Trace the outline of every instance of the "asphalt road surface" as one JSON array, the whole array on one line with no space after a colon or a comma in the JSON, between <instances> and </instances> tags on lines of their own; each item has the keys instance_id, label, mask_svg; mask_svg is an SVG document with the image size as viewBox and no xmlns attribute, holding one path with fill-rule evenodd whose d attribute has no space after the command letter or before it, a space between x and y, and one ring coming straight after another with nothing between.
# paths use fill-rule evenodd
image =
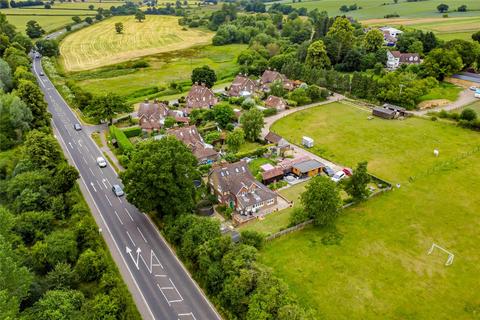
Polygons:
<instances>
[{"instance_id":1,"label":"asphalt road surface","mask_svg":"<svg viewBox=\"0 0 480 320\"><path fill-rule=\"evenodd\" d=\"M52 120L55 134L69 160L80 172L80 186L112 255L132 295L141 314L144 319L174 320L212 320L221 318L181 263L148 217L126 201L125 197L116 197L112 191L112 185L116 184L123 185L110 165L101 169L96 163L96 158L103 155L98 147L85 130L75 131L74 124L80 122L47 77L38 75L43 71L39 58L33 60L33 70L48 103L49 112L53 115Z\"/></svg>"}]
</instances>

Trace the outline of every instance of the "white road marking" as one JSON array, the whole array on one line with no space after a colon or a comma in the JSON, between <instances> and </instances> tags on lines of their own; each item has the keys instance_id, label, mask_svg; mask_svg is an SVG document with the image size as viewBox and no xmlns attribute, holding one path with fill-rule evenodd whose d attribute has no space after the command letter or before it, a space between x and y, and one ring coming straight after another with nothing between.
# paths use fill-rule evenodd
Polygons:
<instances>
[{"instance_id":1,"label":"white road marking","mask_svg":"<svg viewBox=\"0 0 480 320\"><path fill-rule=\"evenodd\" d=\"M87 164L88 164L84 156L82 156L82 158L86 165Z\"/></svg>"},{"instance_id":2,"label":"white road marking","mask_svg":"<svg viewBox=\"0 0 480 320\"><path fill-rule=\"evenodd\" d=\"M131 220L132 222L133 220L133 219L130 213L126 207L125 210L130 218Z\"/></svg>"},{"instance_id":3,"label":"white road marking","mask_svg":"<svg viewBox=\"0 0 480 320\"><path fill-rule=\"evenodd\" d=\"M95 192L97 192L96 188L94 186L93 182L90 182L91 185Z\"/></svg>"},{"instance_id":4,"label":"white road marking","mask_svg":"<svg viewBox=\"0 0 480 320\"><path fill-rule=\"evenodd\" d=\"M89 169L93 176L95 176L95 175L90 167L89 168Z\"/></svg>"},{"instance_id":5,"label":"white road marking","mask_svg":"<svg viewBox=\"0 0 480 320\"><path fill-rule=\"evenodd\" d=\"M99 187L99 189L102 189L102 187L100 183L99 183L97 179L96 181Z\"/></svg>"},{"instance_id":6,"label":"white road marking","mask_svg":"<svg viewBox=\"0 0 480 320\"><path fill-rule=\"evenodd\" d=\"M65 128L65 129L69 136L71 137L71 135L69 131L65 125L64 124ZM70 145L70 142L69 143Z\"/></svg>"},{"instance_id":7,"label":"white road marking","mask_svg":"<svg viewBox=\"0 0 480 320\"><path fill-rule=\"evenodd\" d=\"M116 210L114 210L115 215L116 215L118 220L120 221L121 225L123 225L123 222L119 216Z\"/></svg>"},{"instance_id":8,"label":"white road marking","mask_svg":"<svg viewBox=\"0 0 480 320\"><path fill-rule=\"evenodd\" d=\"M123 202L120 197L117 197L121 204L122 202L123 204Z\"/></svg>"},{"instance_id":9,"label":"white road marking","mask_svg":"<svg viewBox=\"0 0 480 320\"><path fill-rule=\"evenodd\" d=\"M167 302L169 306L171 306L170 302L162 290L158 283L157 282L157 286Z\"/></svg>"},{"instance_id":10,"label":"white road marking","mask_svg":"<svg viewBox=\"0 0 480 320\"><path fill-rule=\"evenodd\" d=\"M127 235L132 243L134 245L132 246L136 246L135 242L133 240L128 231L126 231Z\"/></svg>"},{"instance_id":11,"label":"white road marking","mask_svg":"<svg viewBox=\"0 0 480 320\"><path fill-rule=\"evenodd\" d=\"M145 242L148 243L146 239L141 231L137 225L137 229Z\"/></svg>"},{"instance_id":12,"label":"white road marking","mask_svg":"<svg viewBox=\"0 0 480 320\"><path fill-rule=\"evenodd\" d=\"M68 142L69 146L73 149L73 146L71 142ZM68 133L68 130L67 131Z\"/></svg>"},{"instance_id":13,"label":"white road marking","mask_svg":"<svg viewBox=\"0 0 480 320\"><path fill-rule=\"evenodd\" d=\"M81 140L79 138L78 143L80 146L81 147L83 147L81 143Z\"/></svg>"},{"instance_id":14,"label":"white road marking","mask_svg":"<svg viewBox=\"0 0 480 320\"><path fill-rule=\"evenodd\" d=\"M139 265L139 260L141 249L139 248L138 247L136 251L137 255L136 261L134 258L131 252L133 251L127 246L126 248L126 252L129 254L133 261L138 271L139 269L138 263Z\"/></svg>"},{"instance_id":15,"label":"white road marking","mask_svg":"<svg viewBox=\"0 0 480 320\"><path fill-rule=\"evenodd\" d=\"M121 253L120 248L109 227L93 196L83 176L81 176L81 180L84 186L86 191L88 192L97 211L113 242L118 252ZM152 319L156 319L148 303L129 266L124 256L120 254L121 259L127 268L128 272L144 302L147 309L150 314ZM61 141L65 147L65 149L70 157L70 160L75 164L78 169L79 167L76 162L72 155L68 149L65 141L61 135L59 135ZM65 101L61 95L60 97L64 102L68 109L68 105ZM59 132L53 121L52 122L53 127ZM35 62L34 64L34 70L35 68ZM208 299L206 303L209 303ZM158 233L160 236L161 239L160 233ZM221 319L220 317L217 319Z\"/></svg>"},{"instance_id":16,"label":"white road marking","mask_svg":"<svg viewBox=\"0 0 480 320\"><path fill-rule=\"evenodd\" d=\"M180 317L192 317L193 320L196 320L196 318L192 312L188 313L182 313L177 315Z\"/></svg>"},{"instance_id":17,"label":"white road marking","mask_svg":"<svg viewBox=\"0 0 480 320\"><path fill-rule=\"evenodd\" d=\"M103 183L106 189L107 189L107 187L106 182L105 184L106 179L102 179L102 183Z\"/></svg>"},{"instance_id":18,"label":"white road marking","mask_svg":"<svg viewBox=\"0 0 480 320\"><path fill-rule=\"evenodd\" d=\"M110 205L111 207L112 205L112 204L108 198L106 194L104 195L106 199Z\"/></svg>"}]
</instances>

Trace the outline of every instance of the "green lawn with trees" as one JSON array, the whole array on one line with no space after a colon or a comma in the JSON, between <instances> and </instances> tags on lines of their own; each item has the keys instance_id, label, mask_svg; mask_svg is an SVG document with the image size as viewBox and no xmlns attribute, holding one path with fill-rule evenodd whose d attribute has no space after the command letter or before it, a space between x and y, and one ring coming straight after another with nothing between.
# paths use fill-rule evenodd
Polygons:
<instances>
[{"instance_id":1,"label":"green lawn with trees","mask_svg":"<svg viewBox=\"0 0 480 320\"><path fill-rule=\"evenodd\" d=\"M359 161L368 160L368 172L400 185L400 187L343 211L338 218L335 230L337 244L331 244L332 232L330 228L309 227L268 243L261 253L261 261L271 267L276 275L285 281L304 306L316 308L318 315L328 319L341 318L360 319L381 317L427 319L443 317L456 318L474 318L480 299L480 287L470 281L477 274L479 260L474 244L480 240L476 227L480 218L476 213L480 208L475 194L480 185L477 173L480 168L480 137L477 133L451 124L415 118L399 121L376 118L368 120L370 113L359 107L333 103L293 114L274 123L273 130L294 143L299 143L306 131L315 141L314 152L336 162L353 167ZM427 253L433 241L456 254L453 266L445 267L446 256L437 250L430 257ZM434 148L440 151L439 158L433 155Z\"/></svg>"},{"instance_id":2,"label":"green lawn with trees","mask_svg":"<svg viewBox=\"0 0 480 320\"><path fill-rule=\"evenodd\" d=\"M113 92L123 96L132 101L142 101L145 96L159 94L159 96L168 95L179 93L177 86L172 89L172 83L176 83L185 88L180 91L185 92L191 84L190 75L193 69L207 65L216 71L219 83L231 80L238 71L235 61L240 51L244 49L246 45L230 45L221 47L207 46L196 47L178 51L168 52L146 57L140 60L141 64L135 65L136 61L93 70L86 72L67 74L65 81L70 80L83 89L94 94ZM160 93L163 89L164 94Z\"/></svg>"}]
</instances>

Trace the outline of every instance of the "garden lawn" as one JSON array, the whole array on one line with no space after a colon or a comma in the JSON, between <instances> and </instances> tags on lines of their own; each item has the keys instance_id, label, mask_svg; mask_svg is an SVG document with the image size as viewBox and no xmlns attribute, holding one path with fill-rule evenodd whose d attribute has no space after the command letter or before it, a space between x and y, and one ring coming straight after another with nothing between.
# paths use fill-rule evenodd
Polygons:
<instances>
[{"instance_id":1,"label":"garden lawn","mask_svg":"<svg viewBox=\"0 0 480 320\"><path fill-rule=\"evenodd\" d=\"M451 0L447 1L439 0L435 0L412 2L401 0L395 5L393 1L377 0L363 0L349 1L327 0L304 0L294 3L290 0L283 0L278 2L288 4L297 8L304 7L310 10L317 9L320 11L327 11L330 16L338 16L345 15L353 17L360 20L376 18L382 18L386 15L396 13L403 17L413 17L417 18L426 17L442 17L442 14L437 11L437 6L442 3L448 4L450 11L447 15L456 17L473 16L478 15L478 11L474 11L480 9L480 3L476 0ZM350 5L355 3L363 9L343 13L339 9L343 4ZM460 6L465 4L472 11L462 12L452 12ZM271 2L266 5L270 5L277 2Z\"/></svg>"},{"instance_id":2,"label":"garden lawn","mask_svg":"<svg viewBox=\"0 0 480 320\"><path fill-rule=\"evenodd\" d=\"M78 71L92 69L162 52L166 52L184 49L197 45L210 43L213 33L202 29L184 29L178 23L178 17L148 15L143 22L137 22L133 16L116 16L82 29L67 36L60 44L61 60L66 71ZM124 29L121 34L117 34L114 25L119 22L123 23Z\"/></svg>"},{"instance_id":3,"label":"garden lawn","mask_svg":"<svg viewBox=\"0 0 480 320\"><path fill-rule=\"evenodd\" d=\"M268 164L275 165L275 161L274 161L270 159L262 158L258 158L249 162L248 165L250 172L255 176L261 171L260 167L263 165Z\"/></svg>"},{"instance_id":4,"label":"garden lawn","mask_svg":"<svg viewBox=\"0 0 480 320\"><path fill-rule=\"evenodd\" d=\"M68 78L75 81L79 86L92 93L97 94L112 92L125 96L134 96L139 97L141 102L145 90L161 87L167 88L171 82L179 82L190 83L190 77L193 69L205 65L209 65L216 73L220 83L233 78L238 69L236 62L237 55L247 46L234 44L236 45L218 46L200 46L177 51L161 53L143 58L149 65L149 67L140 69L130 68L117 68L116 66L106 67L94 70L75 73L71 74L66 74Z\"/></svg>"},{"instance_id":5,"label":"garden lawn","mask_svg":"<svg viewBox=\"0 0 480 320\"><path fill-rule=\"evenodd\" d=\"M278 121L272 130L297 143L304 131L313 137L317 146L313 151L345 164L353 164L362 160L369 160L369 171L389 180L402 183L400 187L344 211L337 222L337 230L345 236L339 245L325 246L321 241L326 231L312 227L288 235L268 243L260 254L260 260L272 268L275 274L285 281L304 306L314 308L318 316L325 319L476 319L480 305L480 258L477 247L480 240L480 203L478 195L480 188L480 134L445 123L414 118L403 120L367 120L369 113L355 107L334 103L295 113ZM447 255L437 250L431 255L426 254L433 242L456 254L453 265L445 267ZM441 150L438 159L433 156L433 148ZM409 175L417 177L408 182ZM442 168L434 172L428 168Z\"/></svg>"},{"instance_id":6,"label":"garden lawn","mask_svg":"<svg viewBox=\"0 0 480 320\"><path fill-rule=\"evenodd\" d=\"M430 90L427 94L420 97L419 102L432 100L439 99L445 99L453 102L457 100L460 93L463 89L460 87L450 83L445 82L441 82L439 85Z\"/></svg>"},{"instance_id":7,"label":"garden lawn","mask_svg":"<svg viewBox=\"0 0 480 320\"><path fill-rule=\"evenodd\" d=\"M291 213L295 207L301 206L299 198L301 194L305 189L307 182L303 182L279 191L277 192L290 201L293 201L293 207L284 209L280 211L271 213L265 216L264 220L255 220L247 223L241 226L239 230L252 230L263 233L266 235L272 234L288 227L290 221L290 217Z\"/></svg>"}]
</instances>

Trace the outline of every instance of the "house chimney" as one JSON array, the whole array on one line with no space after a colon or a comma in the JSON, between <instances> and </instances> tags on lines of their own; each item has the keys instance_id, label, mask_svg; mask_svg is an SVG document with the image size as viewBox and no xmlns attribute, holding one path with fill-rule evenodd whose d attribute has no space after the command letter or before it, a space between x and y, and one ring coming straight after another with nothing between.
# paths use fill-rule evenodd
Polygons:
<instances>
[{"instance_id":1,"label":"house chimney","mask_svg":"<svg viewBox=\"0 0 480 320\"><path fill-rule=\"evenodd\" d=\"M205 87L205 83L202 82L201 85L203 87Z\"/></svg>"},{"instance_id":2,"label":"house chimney","mask_svg":"<svg viewBox=\"0 0 480 320\"><path fill-rule=\"evenodd\" d=\"M146 98L144 101L145 104L148 104L149 102L148 98L147 100Z\"/></svg>"},{"instance_id":3,"label":"house chimney","mask_svg":"<svg viewBox=\"0 0 480 320\"><path fill-rule=\"evenodd\" d=\"M154 104L158 104L158 101L156 97L154 100Z\"/></svg>"}]
</instances>

